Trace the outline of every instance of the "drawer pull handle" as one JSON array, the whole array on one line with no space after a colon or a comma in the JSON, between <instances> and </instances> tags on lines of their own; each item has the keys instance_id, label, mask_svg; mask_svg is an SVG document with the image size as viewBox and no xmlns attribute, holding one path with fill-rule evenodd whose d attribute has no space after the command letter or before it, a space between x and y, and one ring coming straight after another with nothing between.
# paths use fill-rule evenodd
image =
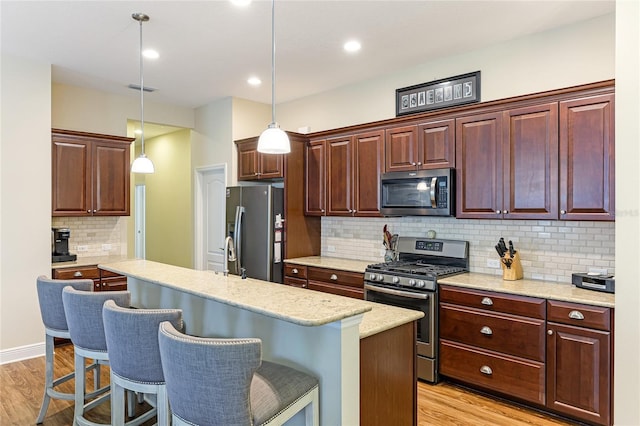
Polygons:
<instances>
[{"instance_id":1,"label":"drawer pull handle","mask_svg":"<svg viewBox=\"0 0 640 426\"><path fill-rule=\"evenodd\" d=\"M493 302L491 298L487 297L483 297L481 301L481 303L482 305L491 306L493 305Z\"/></svg>"},{"instance_id":2,"label":"drawer pull handle","mask_svg":"<svg viewBox=\"0 0 640 426\"><path fill-rule=\"evenodd\" d=\"M492 369L488 366L485 365L480 368L480 372L486 375L492 375L493 372Z\"/></svg>"},{"instance_id":3,"label":"drawer pull handle","mask_svg":"<svg viewBox=\"0 0 640 426\"><path fill-rule=\"evenodd\" d=\"M334 281L338 279L338 278L336 274L332 274L330 277L330 279Z\"/></svg>"},{"instance_id":4,"label":"drawer pull handle","mask_svg":"<svg viewBox=\"0 0 640 426\"><path fill-rule=\"evenodd\" d=\"M573 310L568 315L570 319L581 320L585 319L584 318L584 315L579 311L575 310Z\"/></svg>"},{"instance_id":5,"label":"drawer pull handle","mask_svg":"<svg viewBox=\"0 0 640 426\"><path fill-rule=\"evenodd\" d=\"M480 331L482 334L487 335L492 335L492 333L493 333L491 328L487 326L483 326Z\"/></svg>"},{"instance_id":6,"label":"drawer pull handle","mask_svg":"<svg viewBox=\"0 0 640 426\"><path fill-rule=\"evenodd\" d=\"M292 271L293 274L297 274L299 273L297 268L293 268Z\"/></svg>"},{"instance_id":7,"label":"drawer pull handle","mask_svg":"<svg viewBox=\"0 0 640 426\"><path fill-rule=\"evenodd\" d=\"M82 272L78 271L77 271L72 275L75 277L83 277L83 276Z\"/></svg>"}]
</instances>

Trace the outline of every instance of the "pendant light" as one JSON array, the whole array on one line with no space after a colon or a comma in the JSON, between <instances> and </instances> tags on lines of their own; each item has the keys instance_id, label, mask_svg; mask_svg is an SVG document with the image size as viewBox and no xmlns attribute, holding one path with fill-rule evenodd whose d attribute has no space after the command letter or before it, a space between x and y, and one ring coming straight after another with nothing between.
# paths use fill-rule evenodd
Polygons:
<instances>
[{"instance_id":1,"label":"pendant light","mask_svg":"<svg viewBox=\"0 0 640 426\"><path fill-rule=\"evenodd\" d=\"M258 142L257 150L262 153L273 154L286 154L290 152L290 142L287 134L280 127L276 121L275 108L275 0L272 0L272 87L272 121L268 126L268 128L261 133Z\"/></svg>"},{"instance_id":2,"label":"pendant light","mask_svg":"<svg viewBox=\"0 0 640 426\"><path fill-rule=\"evenodd\" d=\"M140 23L140 48L139 57L140 63L139 67L140 71L140 115L141 131L140 135L141 141L141 155L135 159L131 166L131 172L136 173L142 173L147 174L154 173L154 166L150 159L145 155L144 146L144 91L143 68L143 58L142 51L143 53L142 34L142 23L149 20L149 16L142 13L133 13L132 18Z\"/></svg>"}]
</instances>

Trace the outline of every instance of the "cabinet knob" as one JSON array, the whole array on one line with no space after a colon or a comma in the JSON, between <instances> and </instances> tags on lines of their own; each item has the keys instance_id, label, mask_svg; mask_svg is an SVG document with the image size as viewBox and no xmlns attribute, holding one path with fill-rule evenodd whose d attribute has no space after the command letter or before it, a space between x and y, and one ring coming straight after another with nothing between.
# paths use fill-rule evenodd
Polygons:
<instances>
[{"instance_id":1,"label":"cabinet knob","mask_svg":"<svg viewBox=\"0 0 640 426\"><path fill-rule=\"evenodd\" d=\"M484 365L480 368L480 372L486 375L492 375L493 371L492 370L489 366L485 365Z\"/></svg>"},{"instance_id":2,"label":"cabinet knob","mask_svg":"<svg viewBox=\"0 0 640 426\"><path fill-rule=\"evenodd\" d=\"M485 335L492 335L492 330L491 328L487 326L483 326L479 332Z\"/></svg>"},{"instance_id":3,"label":"cabinet knob","mask_svg":"<svg viewBox=\"0 0 640 426\"><path fill-rule=\"evenodd\" d=\"M83 277L83 276L82 272L78 271L76 271L73 275L74 277L78 277L79 278Z\"/></svg>"},{"instance_id":4,"label":"cabinet knob","mask_svg":"<svg viewBox=\"0 0 640 426\"><path fill-rule=\"evenodd\" d=\"M552 331L551 329L547 331L548 336L549 335L553 335L553 329Z\"/></svg>"},{"instance_id":5,"label":"cabinet knob","mask_svg":"<svg viewBox=\"0 0 640 426\"><path fill-rule=\"evenodd\" d=\"M501 210L496 210L496 214L501 214Z\"/></svg>"},{"instance_id":6,"label":"cabinet knob","mask_svg":"<svg viewBox=\"0 0 640 426\"><path fill-rule=\"evenodd\" d=\"M509 213L508 210L506 210L506 209L502 211L502 214L508 214Z\"/></svg>"},{"instance_id":7,"label":"cabinet knob","mask_svg":"<svg viewBox=\"0 0 640 426\"><path fill-rule=\"evenodd\" d=\"M106 287L106 282L103 282L102 285L102 287Z\"/></svg>"},{"instance_id":8,"label":"cabinet knob","mask_svg":"<svg viewBox=\"0 0 640 426\"><path fill-rule=\"evenodd\" d=\"M321 213L325 213L325 209L321 209Z\"/></svg>"},{"instance_id":9,"label":"cabinet knob","mask_svg":"<svg viewBox=\"0 0 640 426\"><path fill-rule=\"evenodd\" d=\"M491 306L493 305L493 302L491 298L487 297L483 297L481 301L481 303L482 305Z\"/></svg>"},{"instance_id":10,"label":"cabinet knob","mask_svg":"<svg viewBox=\"0 0 640 426\"><path fill-rule=\"evenodd\" d=\"M256 172L255 171L254 176L259 176L259 174L260 173Z\"/></svg>"},{"instance_id":11,"label":"cabinet knob","mask_svg":"<svg viewBox=\"0 0 640 426\"><path fill-rule=\"evenodd\" d=\"M98 211L95 209L94 208L93 213L96 213Z\"/></svg>"},{"instance_id":12,"label":"cabinet knob","mask_svg":"<svg viewBox=\"0 0 640 426\"><path fill-rule=\"evenodd\" d=\"M91 213L91 210L89 209L88 208L87 213Z\"/></svg>"},{"instance_id":13,"label":"cabinet knob","mask_svg":"<svg viewBox=\"0 0 640 426\"><path fill-rule=\"evenodd\" d=\"M417 165L416 162L412 162L411 164L412 166L416 166Z\"/></svg>"},{"instance_id":14,"label":"cabinet knob","mask_svg":"<svg viewBox=\"0 0 640 426\"><path fill-rule=\"evenodd\" d=\"M565 215L566 214L566 210L560 210L560 214Z\"/></svg>"},{"instance_id":15,"label":"cabinet knob","mask_svg":"<svg viewBox=\"0 0 640 426\"><path fill-rule=\"evenodd\" d=\"M302 285L302 288L307 288L307 284L306 283Z\"/></svg>"},{"instance_id":16,"label":"cabinet knob","mask_svg":"<svg viewBox=\"0 0 640 426\"><path fill-rule=\"evenodd\" d=\"M420 162L418 162L417 165L420 166L423 164Z\"/></svg>"},{"instance_id":17,"label":"cabinet knob","mask_svg":"<svg viewBox=\"0 0 640 426\"><path fill-rule=\"evenodd\" d=\"M584 320L584 316L580 311L574 310L568 314L568 317L571 319L580 320Z\"/></svg>"},{"instance_id":18,"label":"cabinet knob","mask_svg":"<svg viewBox=\"0 0 640 426\"><path fill-rule=\"evenodd\" d=\"M337 276L336 274L332 274L330 277L330 279L334 281L337 280Z\"/></svg>"},{"instance_id":19,"label":"cabinet knob","mask_svg":"<svg viewBox=\"0 0 640 426\"><path fill-rule=\"evenodd\" d=\"M293 274L298 274L299 272L297 268L293 268L292 271Z\"/></svg>"}]
</instances>

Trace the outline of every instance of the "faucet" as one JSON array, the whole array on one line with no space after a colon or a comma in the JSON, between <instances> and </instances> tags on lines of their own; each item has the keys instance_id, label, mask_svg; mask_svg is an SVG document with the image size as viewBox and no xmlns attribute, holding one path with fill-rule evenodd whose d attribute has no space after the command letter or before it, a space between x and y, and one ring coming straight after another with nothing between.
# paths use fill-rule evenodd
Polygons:
<instances>
[{"instance_id":1,"label":"faucet","mask_svg":"<svg viewBox=\"0 0 640 426\"><path fill-rule=\"evenodd\" d=\"M229 272L228 265L228 261L236 261L235 249L232 237L227 236L225 240L224 247L224 266L223 275L227 277Z\"/></svg>"}]
</instances>

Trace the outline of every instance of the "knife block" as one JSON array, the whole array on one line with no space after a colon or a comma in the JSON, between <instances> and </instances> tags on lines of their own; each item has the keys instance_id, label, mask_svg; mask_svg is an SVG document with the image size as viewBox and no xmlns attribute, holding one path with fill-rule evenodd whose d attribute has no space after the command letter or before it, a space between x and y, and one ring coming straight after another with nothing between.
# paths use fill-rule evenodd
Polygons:
<instances>
[{"instance_id":1,"label":"knife block","mask_svg":"<svg viewBox=\"0 0 640 426\"><path fill-rule=\"evenodd\" d=\"M503 280L507 280L511 281L518 280L523 278L523 272L519 254L517 251L512 258L507 251L503 259L512 259L512 262L509 268L501 261L501 265L503 272Z\"/></svg>"}]
</instances>

